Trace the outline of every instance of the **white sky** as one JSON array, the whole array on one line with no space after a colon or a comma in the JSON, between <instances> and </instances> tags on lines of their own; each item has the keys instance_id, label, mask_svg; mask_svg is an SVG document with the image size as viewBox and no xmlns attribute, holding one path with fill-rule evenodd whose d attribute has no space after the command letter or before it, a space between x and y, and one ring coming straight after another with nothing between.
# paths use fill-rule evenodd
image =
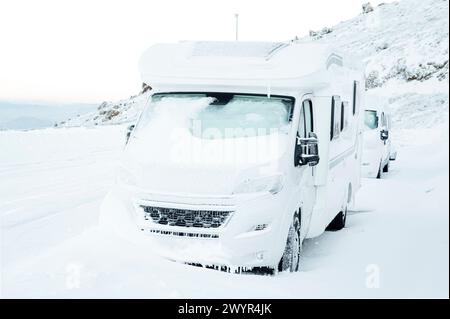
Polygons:
<instances>
[{"instance_id":1,"label":"white sky","mask_svg":"<svg viewBox=\"0 0 450 319\"><path fill-rule=\"evenodd\" d=\"M320 29L353 17L361 12L361 4L368 0L280 0L276 1L256 0L186 0L182 1L168 0L104 0L38 0L0 0L0 99L63 102L96 102L126 98L138 92L141 84L137 67L140 54L149 46L157 42L175 42L181 40L235 40L234 13L239 13L239 40L287 40L307 34L310 29ZM374 6L383 1L371 1Z\"/></svg>"}]
</instances>

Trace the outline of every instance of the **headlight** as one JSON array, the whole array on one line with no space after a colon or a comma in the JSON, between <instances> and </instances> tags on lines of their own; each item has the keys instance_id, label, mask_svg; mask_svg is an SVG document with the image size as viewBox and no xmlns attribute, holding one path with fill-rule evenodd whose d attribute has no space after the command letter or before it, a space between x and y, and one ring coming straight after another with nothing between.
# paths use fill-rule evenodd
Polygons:
<instances>
[{"instance_id":1,"label":"headlight","mask_svg":"<svg viewBox=\"0 0 450 319\"><path fill-rule=\"evenodd\" d=\"M234 189L233 194L251 193L262 192L269 192L275 194L279 192L283 187L283 175L279 174L281 175L276 175L272 176L264 177L248 180L246 180L241 183Z\"/></svg>"},{"instance_id":2,"label":"headlight","mask_svg":"<svg viewBox=\"0 0 450 319\"><path fill-rule=\"evenodd\" d=\"M122 167L119 167L117 173L117 175L116 182L120 184L131 185L137 185L135 176L129 171L129 170Z\"/></svg>"}]
</instances>

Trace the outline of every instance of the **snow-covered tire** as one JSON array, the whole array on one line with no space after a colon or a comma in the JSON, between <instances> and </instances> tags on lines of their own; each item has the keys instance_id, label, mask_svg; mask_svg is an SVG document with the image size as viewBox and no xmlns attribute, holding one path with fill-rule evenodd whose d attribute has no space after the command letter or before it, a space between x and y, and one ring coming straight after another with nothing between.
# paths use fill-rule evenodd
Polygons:
<instances>
[{"instance_id":1,"label":"snow-covered tire","mask_svg":"<svg viewBox=\"0 0 450 319\"><path fill-rule=\"evenodd\" d=\"M289 229L285 249L282 257L278 265L278 271L287 271L294 272L298 271L300 262L301 245L300 228L300 221L298 213L295 213L292 223Z\"/></svg>"},{"instance_id":2,"label":"snow-covered tire","mask_svg":"<svg viewBox=\"0 0 450 319\"><path fill-rule=\"evenodd\" d=\"M347 209L346 207L343 211L339 212L330 224L328 225L327 230L334 231L338 231L344 228L345 228L347 215Z\"/></svg>"}]
</instances>

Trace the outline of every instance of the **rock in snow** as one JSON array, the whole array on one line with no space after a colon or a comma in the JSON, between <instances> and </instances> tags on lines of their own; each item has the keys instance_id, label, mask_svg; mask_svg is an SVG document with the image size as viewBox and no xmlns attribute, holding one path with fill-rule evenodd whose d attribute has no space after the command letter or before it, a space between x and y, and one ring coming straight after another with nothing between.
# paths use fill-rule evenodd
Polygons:
<instances>
[{"instance_id":1,"label":"rock in snow","mask_svg":"<svg viewBox=\"0 0 450 319\"><path fill-rule=\"evenodd\" d=\"M366 3L362 5L363 13L366 14L373 11L374 10L370 2Z\"/></svg>"}]
</instances>

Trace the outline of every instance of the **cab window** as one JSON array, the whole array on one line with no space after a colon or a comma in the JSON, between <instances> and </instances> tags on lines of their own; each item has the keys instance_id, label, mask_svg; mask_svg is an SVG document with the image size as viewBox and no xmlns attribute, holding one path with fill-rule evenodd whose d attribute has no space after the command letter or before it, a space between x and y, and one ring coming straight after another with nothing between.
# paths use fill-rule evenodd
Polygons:
<instances>
[{"instance_id":1,"label":"cab window","mask_svg":"<svg viewBox=\"0 0 450 319\"><path fill-rule=\"evenodd\" d=\"M308 137L309 133L314 131L313 130L313 115L312 102L309 100L305 100L302 105L302 107L300 111L299 128L298 133L299 137L304 137L304 138Z\"/></svg>"},{"instance_id":2,"label":"cab window","mask_svg":"<svg viewBox=\"0 0 450 319\"><path fill-rule=\"evenodd\" d=\"M345 101L343 103L342 101L341 112L341 117L340 130L341 132L345 130L348 125L348 119L347 115L348 111L348 103L349 102Z\"/></svg>"},{"instance_id":3,"label":"cab window","mask_svg":"<svg viewBox=\"0 0 450 319\"><path fill-rule=\"evenodd\" d=\"M366 129L370 130L378 128L378 116L376 111L372 110L366 110L364 114L365 115L364 120L365 125Z\"/></svg>"},{"instance_id":4,"label":"cab window","mask_svg":"<svg viewBox=\"0 0 450 319\"><path fill-rule=\"evenodd\" d=\"M312 103L310 100L306 100L303 104L303 107L305 115L305 121L306 133L306 137L308 137L308 134L314 130L313 125L313 116Z\"/></svg>"},{"instance_id":5,"label":"cab window","mask_svg":"<svg viewBox=\"0 0 450 319\"><path fill-rule=\"evenodd\" d=\"M341 107L342 109L341 98L338 96L334 96L332 97L331 110L331 116L330 137L330 141L334 140L338 138L341 130Z\"/></svg>"}]
</instances>

